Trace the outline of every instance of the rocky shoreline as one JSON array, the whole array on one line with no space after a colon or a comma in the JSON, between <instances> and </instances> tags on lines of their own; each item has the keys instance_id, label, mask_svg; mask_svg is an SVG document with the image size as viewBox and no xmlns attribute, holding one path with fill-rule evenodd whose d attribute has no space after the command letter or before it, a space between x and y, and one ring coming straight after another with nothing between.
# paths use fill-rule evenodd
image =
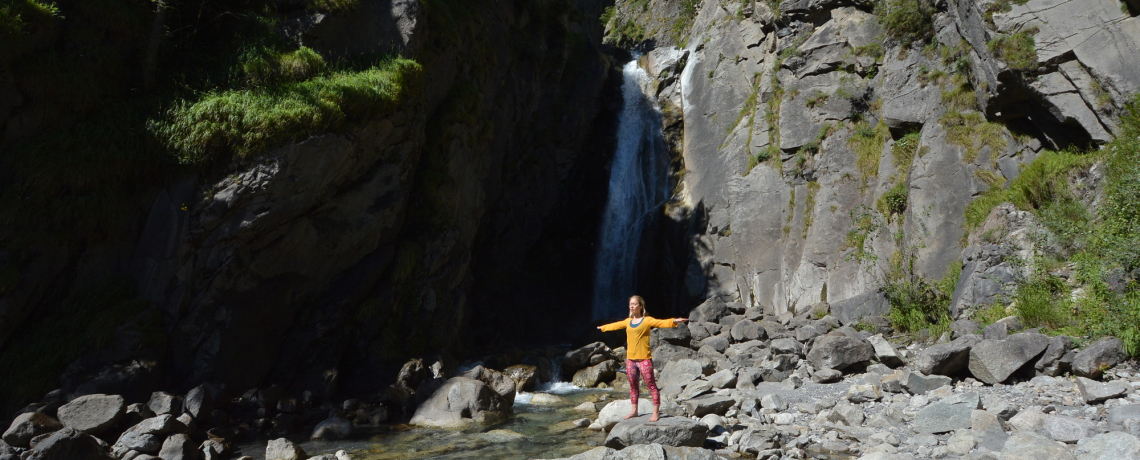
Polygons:
<instances>
[{"instance_id":1,"label":"rocky shoreline","mask_svg":"<svg viewBox=\"0 0 1140 460\"><path fill-rule=\"evenodd\" d=\"M798 314L765 315L761 310L712 298L692 311L688 325L653 331L664 418L652 423L644 416L622 421L630 401L618 398L598 410L597 406L564 408L585 415L564 428L603 432L595 448L570 459L699 458L1021 459L1025 458L1140 459L1140 375L1115 338L1105 338L1076 350L1074 338L1023 331L1012 316L984 328L963 320L933 345L896 346L879 334L843 326L824 302ZM396 381L371 401L320 402L309 392L293 398L277 385L228 398L222 386L202 385L183 395L155 391L146 402L132 402L119 395L92 394L66 399L55 393L23 410L4 433L0 460L34 459L201 460L252 458L232 446L265 438L265 459L348 459L345 451L311 457L286 437L307 433L313 439L348 439L361 432L412 426L453 430L487 430L510 418L517 393L534 390L536 383L562 379L584 388L627 390L625 376L618 371L625 352L598 342L563 353L550 349L498 370L478 365L457 374L438 362L408 361ZM534 392L527 403L559 405L556 396ZM647 415L651 409L647 396L641 400L640 412Z\"/></svg>"}]
</instances>

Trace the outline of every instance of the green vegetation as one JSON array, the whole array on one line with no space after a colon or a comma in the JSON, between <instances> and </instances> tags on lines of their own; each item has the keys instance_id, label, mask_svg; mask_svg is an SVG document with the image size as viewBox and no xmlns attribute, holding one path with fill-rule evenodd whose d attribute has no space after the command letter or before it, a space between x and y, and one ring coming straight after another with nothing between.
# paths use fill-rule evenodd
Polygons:
<instances>
[{"instance_id":1,"label":"green vegetation","mask_svg":"<svg viewBox=\"0 0 1140 460\"><path fill-rule=\"evenodd\" d=\"M934 4L927 0L887 0L875 11L886 10L880 13L880 18L887 35L907 47L915 43L924 43L930 40L934 35L933 15L936 11Z\"/></svg>"},{"instance_id":2,"label":"green vegetation","mask_svg":"<svg viewBox=\"0 0 1140 460\"><path fill-rule=\"evenodd\" d=\"M810 181L807 183L808 193L806 199L804 221L801 236L806 239L809 230L813 223L815 211L814 211L817 195L820 189L820 184L816 181Z\"/></svg>"},{"instance_id":3,"label":"green vegetation","mask_svg":"<svg viewBox=\"0 0 1140 460\"><path fill-rule=\"evenodd\" d=\"M1038 158L1024 168L1022 172L1010 183L1009 188L997 188L989 190L969 204L965 212L965 229L971 231L979 226L994 207L1003 202L1008 202L1022 210L1039 210L1054 203L1072 200L1067 179L1068 173L1076 168L1087 167L1095 161L1095 156L1064 152L1044 151Z\"/></svg>"},{"instance_id":4,"label":"green vegetation","mask_svg":"<svg viewBox=\"0 0 1140 460\"><path fill-rule=\"evenodd\" d=\"M963 113L952 111L946 113L940 118L940 122L946 130L948 141L965 149L963 160L967 163L973 163L983 147L988 146L991 150L991 160L996 160L997 155L1006 149L1009 142L1005 128L1000 124L986 121L981 113L975 112L969 112Z\"/></svg>"},{"instance_id":5,"label":"green vegetation","mask_svg":"<svg viewBox=\"0 0 1140 460\"><path fill-rule=\"evenodd\" d=\"M855 132L848 140L848 146L856 152L856 164L862 176L862 182L865 187L869 178L878 176L878 170L884 145L890 136L889 129L881 120L873 127L865 121L860 121L855 126Z\"/></svg>"},{"instance_id":6,"label":"green vegetation","mask_svg":"<svg viewBox=\"0 0 1140 460\"><path fill-rule=\"evenodd\" d=\"M829 98L827 94L817 91L816 93L806 99L806 106L810 108L814 108L822 105L826 103Z\"/></svg>"},{"instance_id":7,"label":"green vegetation","mask_svg":"<svg viewBox=\"0 0 1140 460\"><path fill-rule=\"evenodd\" d=\"M36 27L53 19L61 18L60 11L54 2L46 2L38 0L0 0L0 38L10 38L29 33Z\"/></svg>"},{"instance_id":8,"label":"green vegetation","mask_svg":"<svg viewBox=\"0 0 1140 460\"><path fill-rule=\"evenodd\" d=\"M988 49L1000 59L1006 62L1011 69L1023 71L1032 71L1037 69L1038 65L1034 36L1039 31L1035 27L1030 27L1009 35L1000 35L992 40L987 45Z\"/></svg>"},{"instance_id":9,"label":"green vegetation","mask_svg":"<svg viewBox=\"0 0 1140 460\"><path fill-rule=\"evenodd\" d=\"M873 262L877 259L873 252L868 251L866 245L873 236L882 226L881 220L875 211L863 205L859 206L849 212L852 219L852 229L847 233L844 249L853 247L854 251L846 259L861 262Z\"/></svg>"},{"instance_id":10,"label":"green vegetation","mask_svg":"<svg viewBox=\"0 0 1140 460\"><path fill-rule=\"evenodd\" d=\"M892 147L892 158L895 165L901 176L905 176L908 172L918 151L921 140L921 133L918 131L913 131L906 134L894 143Z\"/></svg>"},{"instance_id":11,"label":"green vegetation","mask_svg":"<svg viewBox=\"0 0 1140 460\"><path fill-rule=\"evenodd\" d=\"M283 52L266 47L262 47L251 50L243 57L241 64L243 74L246 84L253 87L273 85L306 80L324 73L327 68L324 58L312 49L303 46L296 50Z\"/></svg>"},{"instance_id":12,"label":"green vegetation","mask_svg":"<svg viewBox=\"0 0 1140 460\"><path fill-rule=\"evenodd\" d=\"M900 180L889 190L876 201L876 209L886 216L890 219L890 216L899 215L901 216L906 209L909 189L905 181Z\"/></svg>"},{"instance_id":13,"label":"green vegetation","mask_svg":"<svg viewBox=\"0 0 1140 460\"><path fill-rule=\"evenodd\" d=\"M951 263L942 279L932 283L914 274L913 269L915 256L899 251L892 255L883 290L892 306L888 317L893 328L902 332L917 332L924 329L929 331L929 336L935 339L950 328L949 305L961 273L961 263L957 261Z\"/></svg>"},{"instance_id":14,"label":"green vegetation","mask_svg":"<svg viewBox=\"0 0 1140 460\"><path fill-rule=\"evenodd\" d=\"M680 11L671 26L670 34L677 47L685 48L691 29L692 25L697 13L696 9L701 0L680 0Z\"/></svg>"},{"instance_id":15,"label":"green vegetation","mask_svg":"<svg viewBox=\"0 0 1140 460\"><path fill-rule=\"evenodd\" d=\"M184 101L169 110L164 118L150 123L149 128L176 156L182 164L206 165L231 153L246 158L276 144L304 139L314 134L343 129L350 121L393 111L405 95L418 84L422 68L412 60L396 58L387 60L369 70L339 72L305 81L286 83L275 87L209 92L192 102Z\"/></svg>"},{"instance_id":16,"label":"green vegetation","mask_svg":"<svg viewBox=\"0 0 1140 460\"><path fill-rule=\"evenodd\" d=\"M985 22L992 28L996 26L992 18L995 13L1003 13L1010 12L1012 4L1023 5L1029 1L1027 0L996 0L986 6L983 12Z\"/></svg>"},{"instance_id":17,"label":"green vegetation","mask_svg":"<svg viewBox=\"0 0 1140 460\"><path fill-rule=\"evenodd\" d=\"M625 48L630 48L646 39L646 32L644 26L635 21L617 17L614 22L614 26L609 32L607 41L617 46Z\"/></svg>"},{"instance_id":18,"label":"green vegetation","mask_svg":"<svg viewBox=\"0 0 1140 460\"><path fill-rule=\"evenodd\" d=\"M976 109L978 106L974 88L966 78L960 75L956 75L950 79L951 88L947 90L942 91L941 96L942 101L951 112L958 112Z\"/></svg>"}]
</instances>

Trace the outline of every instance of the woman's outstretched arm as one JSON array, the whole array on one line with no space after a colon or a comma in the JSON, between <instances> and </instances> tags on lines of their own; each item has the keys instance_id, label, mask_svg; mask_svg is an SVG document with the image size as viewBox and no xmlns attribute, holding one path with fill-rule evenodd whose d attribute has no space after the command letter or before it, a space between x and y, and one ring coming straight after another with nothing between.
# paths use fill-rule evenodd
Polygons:
<instances>
[{"instance_id":1,"label":"woman's outstretched arm","mask_svg":"<svg viewBox=\"0 0 1140 460\"><path fill-rule=\"evenodd\" d=\"M625 320L620 321L603 325L597 327L598 330L605 332L618 330L627 328L627 321Z\"/></svg>"}]
</instances>

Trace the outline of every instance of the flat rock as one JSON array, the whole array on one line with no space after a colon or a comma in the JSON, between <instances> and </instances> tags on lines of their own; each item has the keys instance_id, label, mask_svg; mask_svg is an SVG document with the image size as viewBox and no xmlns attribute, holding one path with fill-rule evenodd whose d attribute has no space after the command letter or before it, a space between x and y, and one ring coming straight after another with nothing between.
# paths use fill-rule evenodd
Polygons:
<instances>
[{"instance_id":1,"label":"flat rock","mask_svg":"<svg viewBox=\"0 0 1140 460\"><path fill-rule=\"evenodd\" d=\"M967 392L950 396L919 411L915 418L912 428L917 432L933 434L944 433L960 429L970 428L972 424L972 412L980 407L980 399L977 392Z\"/></svg>"},{"instance_id":2,"label":"flat rock","mask_svg":"<svg viewBox=\"0 0 1140 460\"><path fill-rule=\"evenodd\" d=\"M1109 432L1084 439L1078 442L1075 453L1079 460L1140 460L1140 439L1130 434L1121 432Z\"/></svg>"},{"instance_id":3,"label":"flat rock","mask_svg":"<svg viewBox=\"0 0 1140 460\"><path fill-rule=\"evenodd\" d=\"M699 422L680 417L663 417L655 422L648 422L648 416L641 416L620 422L611 430L605 441L605 446L616 449L620 449L639 444L657 444L673 446L701 447L708 434L708 427Z\"/></svg>"},{"instance_id":4,"label":"flat rock","mask_svg":"<svg viewBox=\"0 0 1140 460\"><path fill-rule=\"evenodd\" d=\"M114 425L125 412L126 406L124 398L118 395L93 394L79 397L60 407L57 412L59 420L65 427L72 428L84 433L96 435L101 434Z\"/></svg>"},{"instance_id":5,"label":"flat rock","mask_svg":"<svg viewBox=\"0 0 1140 460\"><path fill-rule=\"evenodd\" d=\"M1096 424L1092 421L1070 417L1055 415L1049 415L1042 421L1042 429L1055 441L1069 443L1074 443L1093 434L1096 428Z\"/></svg>"},{"instance_id":6,"label":"flat rock","mask_svg":"<svg viewBox=\"0 0 1140 460\"><path fill-rule=\"evenodd\" d=\"M1110 399L1119 397L1129 392L1130 388L1127 384L1119 382L1101 382L1082 377L1077 377L1077 385L1080 393L1084 401L1089 404L1096 404Z\"/></svg>"},{"instance_id":7,"label":"flat rock","mask_svg":"<svg viewBox=\"0 0 1140 460\"><path fill-rule=\"evenodd\" d=\"M875 358L880 362L892 368L902 366L904 363L894 346L880 334L875 335L867 338L867 340L872 346L874 350Z\"/></svg>"},{"instance_id":8,"label":"flat rock","mask_svg":"<svg viewBox=\"0 0 1140 460\"><path fill-rule=\"evenodd\" d=\"M832 335L826 335L816 339L807 356L808 361L817 369L829 369L842 370L851 366L869 361L874 355L874 350L870 343L864 340L859 340L844 336Z\"/></svg>"},{"instance_id":9,"label":"flat rock","mask_svg":"<svg viewBox=\"0 0 1140 460\"><path fill-rule=\"evenodd\" d=\"M600 424L604 430L609 431L627 415L631 412L631 401L627 399L611 401L600 411L596 423ZM652 402L642 397L638 402L638 414L651 414L653 409Z\"/></svg>"},{"instance_id":10,"label":"flat rock","mask_svg":"<svg viewBox=\"0 0 1140 460\"><path fill-rule=\"evenodd\" d=\"M998 460L1041 460L1045 459L1056 460L1076 460L1076 458L1065 444L1054 441L1043 435L1029 431L1021 431L1012 435L999 454Z\"/></svg>"},{"instance_id":11,"label":"flat rock","mask_svg":"<svg viewBox=\"0 0 1140 460\"><path fill-rule=\"evenodd\" d=\"M941 375L931 375L927 376L917 372L904 371L899 380L902 387L908 392L913 395L921 395L944 386L950 385L952 381L949 377Z\"/></svg>"},{"instance_id":12,"label":"flat rock","mask_svg":"<svg viewBox=\"0 0 1140 460\"><path fill-rule=\"evenodd\" d=\"M724 415L726 411L735 404L735 400L729 396L706 395L683 402L688 408L691 415L699 417L709 414L713 414Z\"/></svg>"},{"instance_id":13,"label":"flat rock","mask_svg":"<svg viewBox=\"0 0 1140 460\"><path fill-rule=\"evenodd\" d=\"M1134 433L1140 432L1140 404L1128 404L1114 407L1109 410L1107 420L1109 431L1122 431Z\"/></svg>"},{"instance_id":14,"label":"flat rock","mask_svg":"<svg viewBox=\"0 0 1140 460\"><path fill-rule=\"evenodd\" d=\"M950 343L938 344L929 347L921 351L915 359L914 366L920 372L926 375L952 375L966 368L969 363L970 350L979 340L977 335L968 335L954 340Z\"/></svg>"},{"instance_id":15,"label":"flat rock","mask_svg":"<svg viewBox=\"0 0 1140 460\"><path fill-rule=\"evenodd\" d=\"M1072 363L1072 372L1078 376L1094 379L1101 379L1103 371L1115 366L1126 359L1123 349L1123 344L1121 340L1114 337L1107 337L1091 344L1083 350L1078 352Z\"/></svg>"},{"instance_id":16,"label":"flat rock","mask_svg":"<svg viewBox=\"0 0 1140 460\"><path fill-rule=\"evenodd\" d=\"M15 418L9 428L4 432L2 437L3 441L12 446L17 447L27 448L31 439L37 436L56 431L63 428L62 424L50 416L34 412L30 412L19 415Z\"/></svg>"},{"instance_id":17,"label":"flat rock","mask_svg":"<svg viewBox=\"0 0 1140 460\"><path fill-rule=\"evenodd\" d=\"M1028 364L1044 352L1049 344L1050 338L1042 334L1030 333L1020 333L1008 337L1002 340L984 340L974 345L970 350L968 368L975 378L989 384L994 384L1006 381L1012 374Z\"/></svg>"}]
</instances>

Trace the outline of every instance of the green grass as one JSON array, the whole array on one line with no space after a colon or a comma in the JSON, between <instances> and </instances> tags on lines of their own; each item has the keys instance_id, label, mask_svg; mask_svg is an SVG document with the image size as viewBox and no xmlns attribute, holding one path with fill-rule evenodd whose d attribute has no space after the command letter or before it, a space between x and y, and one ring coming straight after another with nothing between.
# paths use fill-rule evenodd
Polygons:
<instances>
[{"instance_id":1,"label":"green grass","mask_svg":"<svg viewBox=\"0 0 1140 460\"><path fill-rule=\"evenodd\" d=\"M1000 59L1006 62L1011 69L1023 71L1032 71L1037 69L1038 65L1034 36L1039 30L1031 27L1009 35L999 35L987 44L988 49Z\"/></svg>"},{"instance_id":2,"label":"green grass","mask_svg":"<svg viewBox=\"0 0 1140 460\"><path fill-rule=\"evenodd\" d=\"M876 12L880 14L880 20L887 35L896 40L906 48L915 43L923 43L929 41L934 35L933 16L936 10L933 4L927 0L886 0L881 13L877 7Z\"/></svg>"},{"instance_id":3,"label":"green grass","mask_svg":"<svg viewBox=\"0 0 1140 460\"><path fill-rule=\"evenodd\" d=\"M315 134L341 130L351 122L392 112L420 81L422 68L412 60L393 58L367 70L339 72L305 81L288 83L272 87L210 92L194 101L183 101L168 111L164 118L149 123L149 128L182 164L204 165L225 158L230 154L247 157L284 142L301 140Z\"/></svg>"},{"instance_id":4,"label":"green grass","mask_svg":"<svg viewBox=\"0 0 1140 460\"><path fill-rule=\"evenodd\" d=\"M801 234L802 237L806 238L809 230L813 223L815 214L814 210L816 203L816 198L821 187L817 181L811 181L807 183L808 193L806 197L804 222Z\"/></svg>"},{"instance_id":5,"label":"green grass","mask_svg":"<svg viewBox=\"0 0 1140 460\"><path fill-rule=\"evenodd\" d=\"M862 183L866 185L870 177L877 177L880 160L885 143L890 136L889 129L881 120L873 127L865 121L861 121L855 125L855 131L852 136L847 139L848 146L856 152L856 165L862 176Z\"/></svg>"},{"instance_id":6,"label":"green grass","mask_svg":"<svg viewBox=\"0 0 1140 460\"><path fill-rule=\"evenodd\" d=\"M913 274L914 256L898 251L892 255L883 291L891 305L888 317L893 328L901 332L913 333L924 329L929 331L930 337L936 338L948 330L950 325L949 308L951 297L960 277L962 263L955 261L951 264L943 278L932 283Z\"/></svg>"},{"instance_id":7,"label":"green grass","mask_svg":"<svg viewBox=\"0 0 1140 460\"><path fill-rule=\"evenodd\" d=\"M1003 202L1008 202L1022 210L1038 210L1055 202L1072 200L1067 180L1068 173L1076 168L1089 166L1096 160L1095 156L1064 152L1044 151L1039 157L1023 168L1022 172L1011 182L1008 188L998 188L992 189L979 196L967 206L965 213L965 226L967 231L971 231L980 225L994 207Z\"/></svg>"},{"instance_id":8,"label":"green grass","mask_svg":"<svg viewBox=\"0 0 1140 460\"><path fill-rule=\"evenodd\" d=\"M897 169L902 177L907 174L919 149L921 141L921 134L918 130L906 134L894 143L892 147L892 158Z\"/></svg>"},{"instance_id":9,"label":"green grass","mask_svg":"<svg viewBox=\"0 0 1140 460\"><path fill-rule=\"evenodd\" d=\"M1005 13L1011 11L1012 4L1023 5L1029 1L1027 0L996 0L985 7L983 14L985 22L991 27L996 27L992 17L996 13Z\"/></svg>"},{"instance_id":10,"label":"green grass","mask_svg":"<svg viewBox=\"0 0 1140 460\"><path fill-rule=\"evenodd\" d=\"M246 84L252 87L276 85L307 80L325 73L327 69L327 65L323 57L312 49L303 46L296 50L287 52L281 52L269 47L259 47L249 51L242 58L241 66L244 79Z\"/></svg>"},{"instance_id":11,"label":"green grass","mask_svg":"<svg viewBox=\"0 0 1140 460\"><path fill-rule=\"evenodd\" d=\"M947 133L947 141L964 148L963 161L967 163L973 163L977 158L982 148L988 146L991 150L991 160L993 160L1008 147L1009 140L1005 128L1000 124L986 121L981 113L975 112L959 112L951 111L943 115L940 120Z\"/></svg>"},{"instance_id":12,"label":"green grass","mask_svg":"<svg viewBox=\"0 0 1140 460\"><path fill-rule=\"evenodd\" d=\"M900 180L890 189L876 201L876 209L886 216L901 215L905 212L907 205L909 188L905 181Z\"/></svg>"},{"instance_id":13,"label":"green grass","mask_svg":"<svg viewBox=\"0 0 1140 460\"><path fill-rule=\"evenodd\" d=\"M0 0L0 38L12 38L31 33L37 27L51 20L63 18L54 2L48 2L36 0Z\"/></svg>"},{"instance_id":14,"label":"green grass","mask_svg":"<svg viewBox=\"0 0 1140 460\"><path fill-rule=\"evenodd\" d=\"M680 11L670 27L670 34L677 47L684 48L690 34L692 25L697 13L697 7L700 3L700 0L680 0Z\"/></svg>"},{"instance_id":15,"label":"green grass","mask_svg":"<svg viewBox=\"0 0 1140 460\"><path fill-rule=\"evenodd\" d=\"M830 96L825 93L817 91L816 93L806 99L806 106L810 108L814 108L822 105L826 103Z\"/></svg>"}]
</instances>

